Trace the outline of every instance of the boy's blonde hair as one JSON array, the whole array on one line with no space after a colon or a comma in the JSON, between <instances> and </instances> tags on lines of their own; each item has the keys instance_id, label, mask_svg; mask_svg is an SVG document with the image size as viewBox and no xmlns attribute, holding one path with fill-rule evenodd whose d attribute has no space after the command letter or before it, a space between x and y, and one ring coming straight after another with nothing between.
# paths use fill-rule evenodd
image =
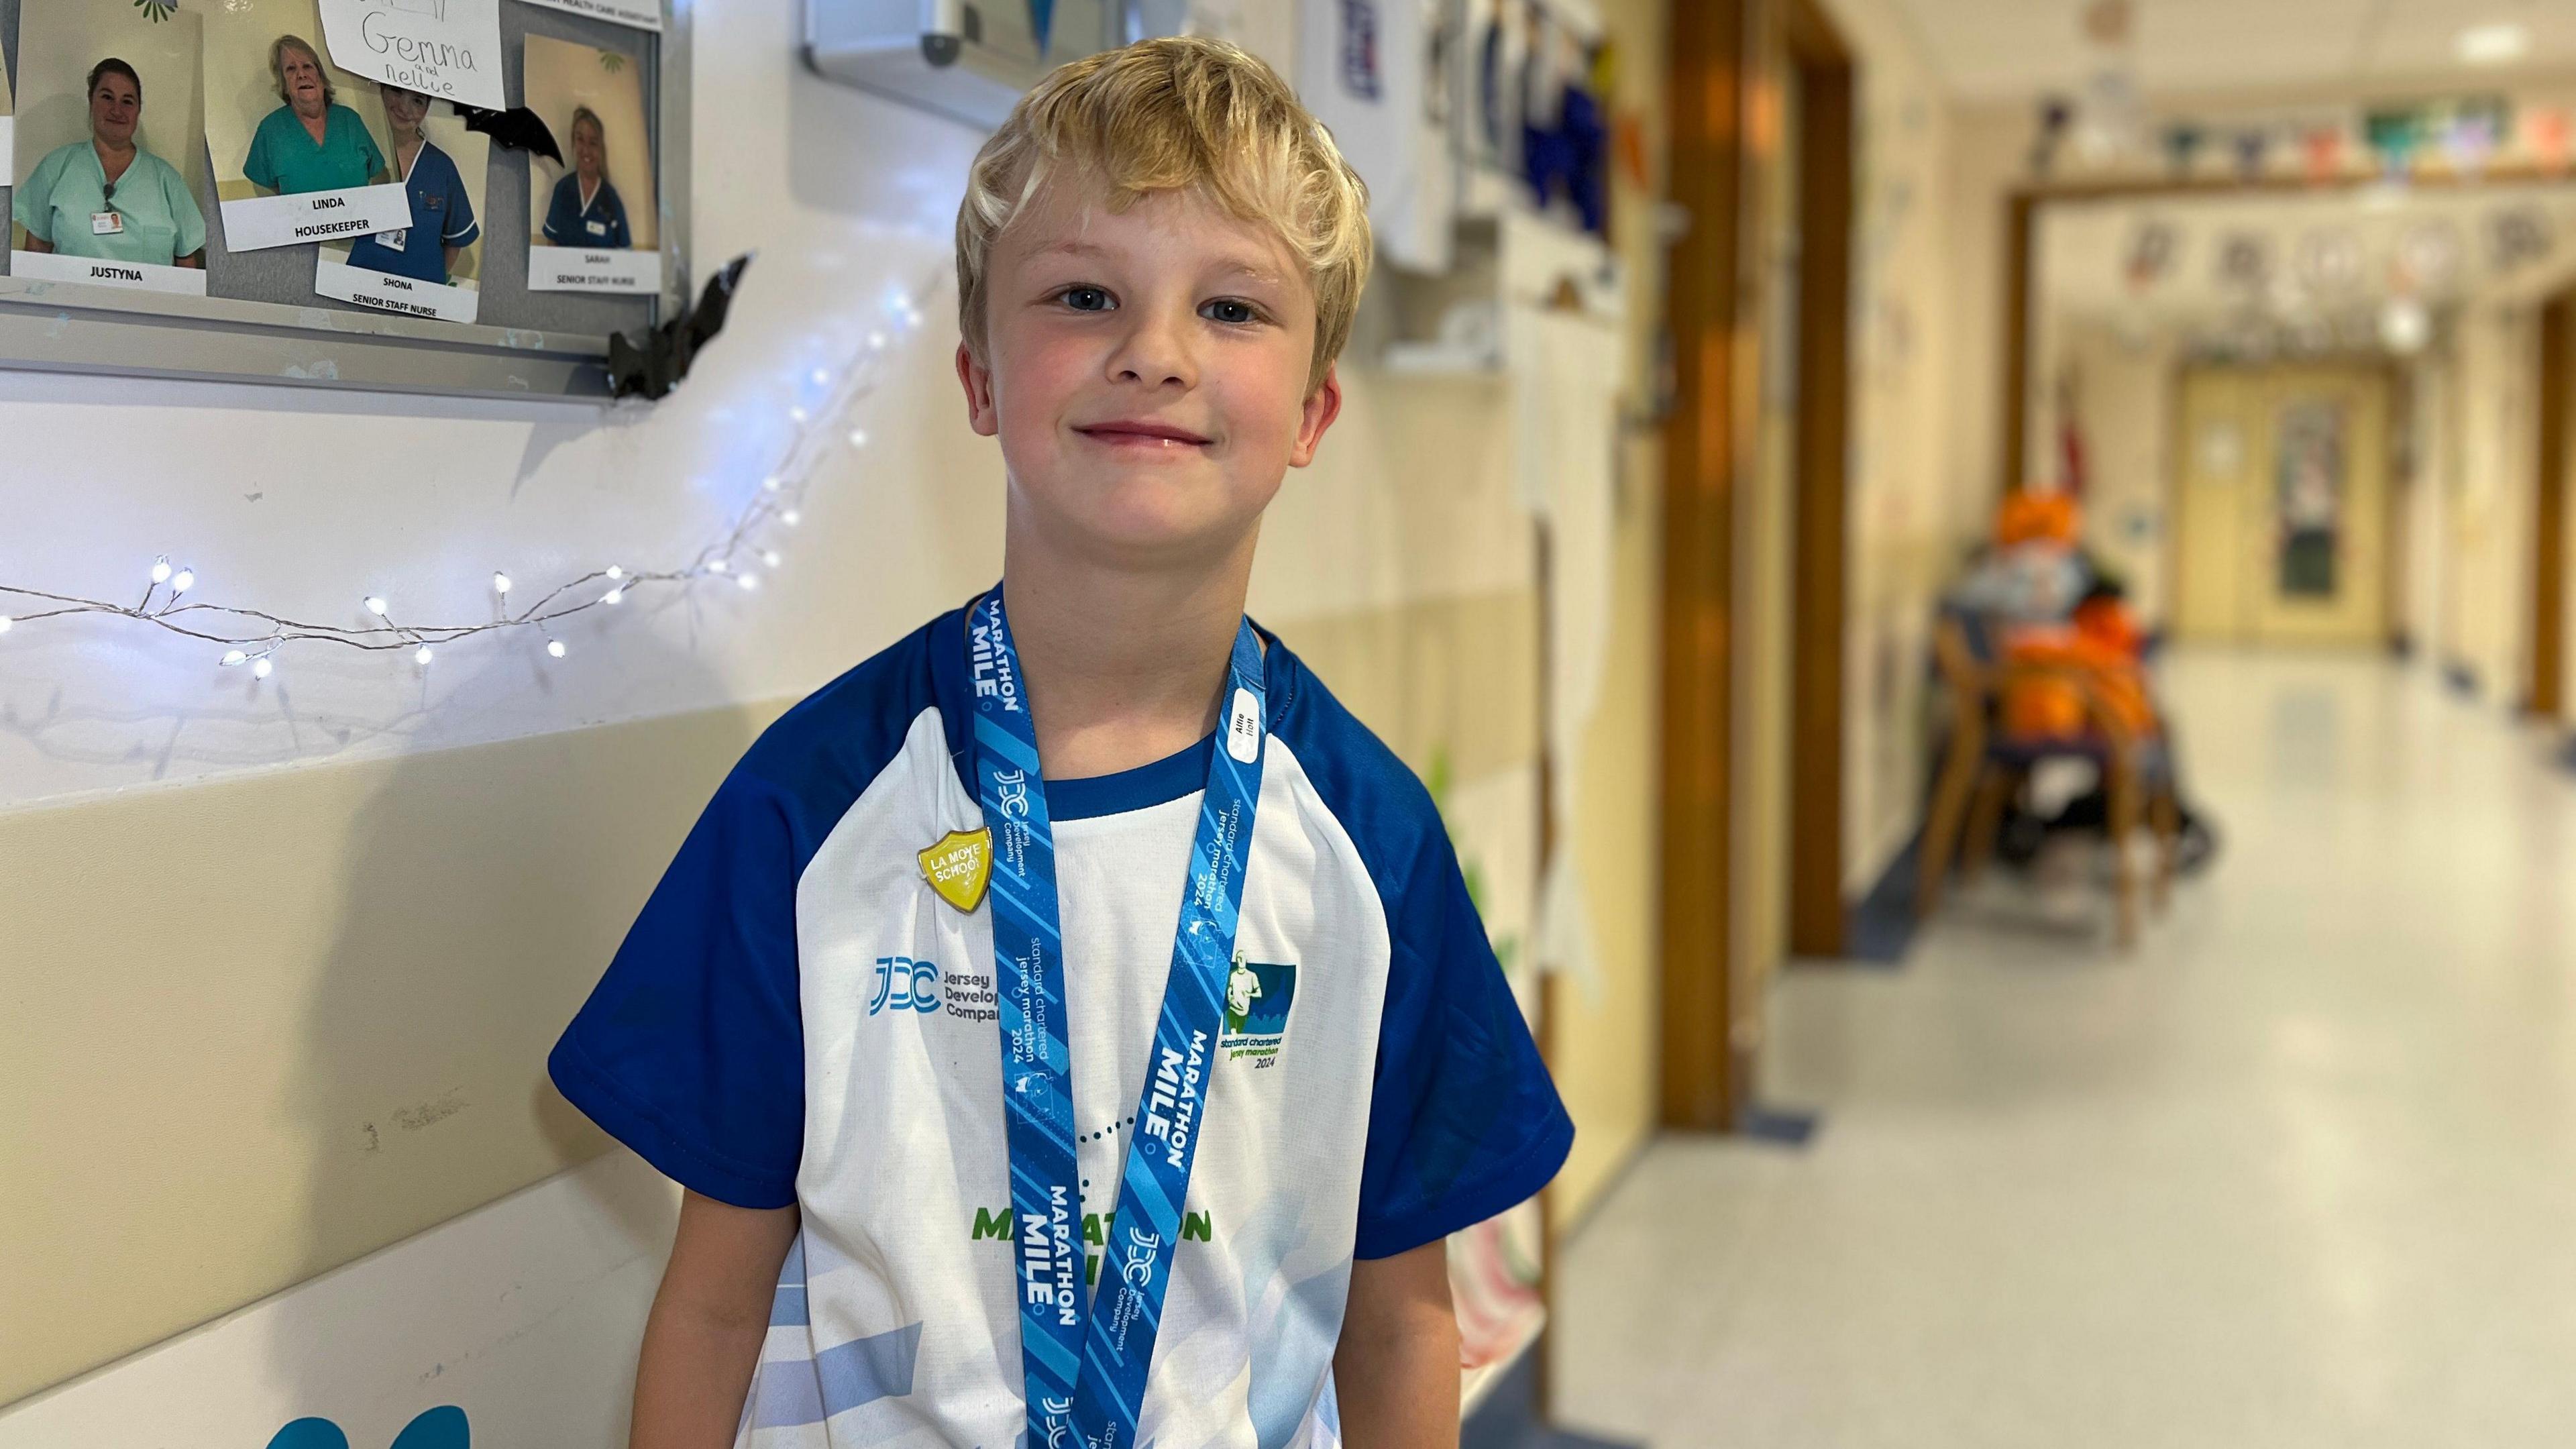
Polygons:
<instances>
[{"instance_id":1,"label":"boy's blonde hair","mask_svg":"<svg viewBox=\"0 0 2576 1449\"><path fill-rule=\"evenodd\" d=\"M1304 261L1318 314L1309 390L1319 386L1347 340L1372 257L1366 188L1330 137L1271 66L1232 45L1201 37L1151 39L1060 66L1018 102L1006 124L980 149L955 226L961 332L970 348L984 358L988 268L992 243L1054 174L1076 172L1105 185L1111 210L1123 211L1147 194L1194 189L1235 218L1271 226Z\"/></svg>"}]
</instances>

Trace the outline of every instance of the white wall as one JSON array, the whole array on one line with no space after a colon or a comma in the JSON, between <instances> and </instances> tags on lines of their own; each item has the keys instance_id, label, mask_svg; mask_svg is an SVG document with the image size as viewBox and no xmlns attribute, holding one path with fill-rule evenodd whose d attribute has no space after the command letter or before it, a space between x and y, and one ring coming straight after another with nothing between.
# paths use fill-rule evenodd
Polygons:
<instances>
[{"instance_id":1,"label":"white wall","mask_svg":"<svg viewBox=\"0 0 2576 1449\"><path fill-rule=\"evenodd\" d=\"M615 560L630 566L684 563L755 489L788 435L787 408L821 393L808 374L838 365L881 316L885 294L938 281L963 168L979 139L966 129L791 73L797 9L789 0L720 0L698 16L693 173L698 266L758 249L731 323L678 395L653 409L452 402L0 373L1 580L122 601L139 593L150 558L164 551L198 570L196 597L336 623L360 623L359 598L382 592L403 620L489 618L492 569L533 587ZM752 596L718 583L573 624L568 659L547 664L529 643L456 646L422 675L401 655L347 658L325 645L291 653L265 687L213 667L216 649L106 619L22 626L0 640L0 809L90 791L526 735L804 690L888 641L939 602L961 597L997 570L998 461L963 429L947 366L953 303L941 288L928 332L901 347L886 389L858 410L875 443L832 460L774 587Z\"/></svg>"}]
</instances>

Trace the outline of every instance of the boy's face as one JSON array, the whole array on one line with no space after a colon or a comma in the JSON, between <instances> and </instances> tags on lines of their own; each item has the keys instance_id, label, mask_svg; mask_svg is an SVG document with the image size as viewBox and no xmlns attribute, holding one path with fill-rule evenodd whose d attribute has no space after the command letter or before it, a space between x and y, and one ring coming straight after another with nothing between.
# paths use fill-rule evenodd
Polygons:
<instances>
[{"instance_id":1,"label":"boy's face","mask_svg":"<svg viewBox=\"0 0 2576 1449\"><path fill-rule=\"evenodd\" d=\"M1218 557L1244 546L1289 467L1308 464L1341 404L1335 379L1307 391L1316 327L1315 304L1303 265L1278 236L1187 192L1157 193L1116 214L1090 187L1048 185L994 242L986 291L986 361L961 344L957 362L976 432L1000 439L1015 507L1039 535L1111 564L1144 565Z\"/></svg>"}]
</instances>

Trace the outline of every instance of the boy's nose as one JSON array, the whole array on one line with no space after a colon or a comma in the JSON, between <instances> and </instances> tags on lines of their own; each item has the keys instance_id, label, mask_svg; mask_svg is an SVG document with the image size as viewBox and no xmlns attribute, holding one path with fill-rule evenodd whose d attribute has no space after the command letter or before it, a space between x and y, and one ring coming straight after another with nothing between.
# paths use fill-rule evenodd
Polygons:
<instances>
[{"instance_id":1,"label":"boy's nose","mask_svg":"<svg viewBox=\"0 0 2576 1449\"><path fill-rule=\"evenodd\" d=\"M1198 370L1186 316L1177 316L1168 308L1137 306L1126 314L1135 319L1122 336L1108 366L1113 381L1141 383L1149 387L1175 385L1186 388L1196 385Z\"/></svg>"}]
</instances>

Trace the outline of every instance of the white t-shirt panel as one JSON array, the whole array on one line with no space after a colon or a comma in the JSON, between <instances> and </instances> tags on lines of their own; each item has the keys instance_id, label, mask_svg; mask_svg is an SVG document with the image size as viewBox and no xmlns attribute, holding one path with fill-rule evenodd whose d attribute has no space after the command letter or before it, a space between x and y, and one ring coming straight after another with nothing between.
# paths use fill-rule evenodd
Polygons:
<instances>
[{"instance_id":1,"label":"white t-shirt panel","mask_svg":"<svg viewBox=\"0 0 2576 1449\"><path fill-rule=\"evenodd\" d=\"M919 1329L910 1394L879 1396L809 1424L745 1425L744 1447L1014 1443L1025 1420L1011 1242L993 1227L1011 1206L993 975L989 905L961 913L930 891L909 851L981 821L949 763L942 718L934 709L917 718L900 754L849 810L803 872L796 897L806 1061L806 1142L798 1178L806 1323L775 1327L767 1356L782 1368L834 1346ZM1382 904L1353 844L1307 782L1292 748L1269 744L1236 945L1248 960L1296 964L1296 991L1284 1040L1274 1055L1218 1059L1139 1432L1140 1443L1255 1449L1301 1442L1337 1341L1350 1267L1377 1030L1390 952ZM1115 1205L1164 987L1201 797L1197 791L1137 809L1054 824L1086 1241L1096 1252Z\"/></svg>"}]
</instances>

